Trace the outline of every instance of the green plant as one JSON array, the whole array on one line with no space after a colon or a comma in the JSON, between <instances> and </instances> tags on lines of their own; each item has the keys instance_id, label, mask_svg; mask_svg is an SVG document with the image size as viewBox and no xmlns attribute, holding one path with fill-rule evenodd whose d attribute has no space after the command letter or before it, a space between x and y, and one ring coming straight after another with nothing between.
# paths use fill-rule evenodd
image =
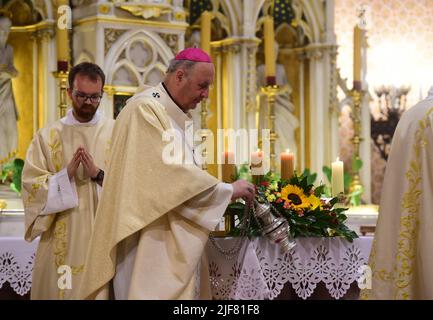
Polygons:
<instances>
[{"instance_id":1,"label":"green plant","mask_svg":"<svg viewBox=\"0 0 433 320\"><path fill-rule=\"evenodd\" d=\"M19 194L21 193L21 180L22 172L24 164L24 160L17 158L12 161L5 164L2 169L1 177L2 183L5 183L10 182L10 189Z\"/></svg>"},{"instance_id":2,"label":"green plant","mask_svg":"<svg viewBox=\"0 0 433 320\"><path fill-rule=\"evenodd\" d=\"M275 174L270 173L262 177L259 181L255 181L256 185L256 200L259 202L268 202L277 210L280 215L287 219L290 227L290 231L293 237L329 237L340 236L345 238L350 241L357 237L356 233L348 228L344 223L347 218L344 212L347 208L335 207L338 199L334 198L330 200L321 199L325 192L325 185L313 186L318 174L311 173L306 169L300 176L295 175L289 180L282 180ZM238 217L238 225L234 227L230 233L231 236L238 236L244 231L239 226L239 222L245 218L245 204L241 202L237 202L229 205L228 211ZM251 238L260 235L260 227L255 219L250 219L249 226L246 231L246 235Z\"/></svg>"}]
</instances>

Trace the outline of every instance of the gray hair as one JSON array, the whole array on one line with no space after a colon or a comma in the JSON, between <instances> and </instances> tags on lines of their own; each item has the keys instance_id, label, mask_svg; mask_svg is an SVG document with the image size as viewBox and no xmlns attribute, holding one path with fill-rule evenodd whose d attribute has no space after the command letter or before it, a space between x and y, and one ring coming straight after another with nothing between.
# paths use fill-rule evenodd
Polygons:
<instances>
[{"instance_id":1,"label":"gray hair","mask_svg":"<svg viewBox=\"0 0 433 320\"><path fill-rule=\"evenodd\" d=\"M196 63L195 61L183 60L178 60L172 59L169 64L168 68L166 72L168 74L173 73L179 69L182 68L186 71L190 70Z\"/></svg>"}]
</instances>

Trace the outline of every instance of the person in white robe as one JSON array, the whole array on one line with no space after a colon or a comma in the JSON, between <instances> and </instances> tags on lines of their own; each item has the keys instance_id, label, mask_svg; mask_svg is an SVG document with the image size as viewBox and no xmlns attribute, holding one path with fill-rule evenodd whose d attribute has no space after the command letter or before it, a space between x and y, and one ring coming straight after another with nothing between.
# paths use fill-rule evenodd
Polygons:
<instances>
[{"instance_id":1,"label":"person in white robe","mask_svg":"<svg viewBox=\"0 0 433 320\"><path fill-rule=\"evenodd\" d=\"M65 117L39 130L30 145L26 157L22 177L23 190L22 195L25 213L25 239L29 242L40 236L40 239L33 270L32 280L31 299L69 299L77 288L82 274L87 246L90 239L100 191L104 178L104 170L107 163L114 120L104 117L98 109L105 79L103 71L95 64L86 62L73 67L69 74L69 85L68 94L73 104Z\"/></svg>"},{"instance_id":2,"label":"person in white robe","mask_svg":"<svg viewBox=\"0 0 433 320\"><path fill-rule=\"evenodd\" d=\"M361 292L361 299L433 299L433 213L433 91L432 87L427 98L423 100L405 112L399 122L393 137L389 157L387 162L375 235L368 265L371 269L371 288L367 288Z\"/></svg>"},{"instance_id":3,"label":"person in white robe","mask_svg":"<svg viewBox=\"0 0 433 320\"><path fill-rule=\"evenodd\" d=\"M164 81L155 87L144 88L129 100L117 119L113 135L113 145L105 183L97 213L93 235L87 256L82 284L77 299L179 299L210 298L209 281L200 284L198 274L202 280L206 280L206 264L201 262L210 231L214 230L221 219L230 201L242 197L251 202L254 196L254 186L247 181L239 180L231 184L221 182L199 167L191 144L186 143L180 162L168 163L163 156L165 147L170 144L163 139L163 134L174 129L184 140L185 127L191 124L190 111L202 100L207 98L214 75L214 67L209 56L199 48L188 48L177 54L170 64Z\"/></svg>"}]
</instances>

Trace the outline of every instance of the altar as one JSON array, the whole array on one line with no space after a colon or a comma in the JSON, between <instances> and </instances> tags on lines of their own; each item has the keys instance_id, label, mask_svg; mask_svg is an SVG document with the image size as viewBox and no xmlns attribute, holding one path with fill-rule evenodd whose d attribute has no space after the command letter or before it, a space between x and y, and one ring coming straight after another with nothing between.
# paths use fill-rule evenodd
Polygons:
<instances>
[{"instance_id":1,"label":"altar","mask_svg":"<svg viewBox=\"0 0 433 320\"><path fill-rule=\"evenodd\" d=\"M279 250L279 246L271 243L265 238L260 237L252 240L244 240L238 254L232 259L228 259L216 249L212 243L208 242L206 249L208 258L211 287L213 299L257 300L264 299L281 299L285 298L283 293L289 285L296 293L296 297L288 297L305 299L313 297L319 286L324 285L331 298L336 299L343 298L355 286L362 275L362 266L366 265L372 242L372 237L361 237L350 243L343 239L337 238L298 238L296 247L288 254L282 255ZM25 242L22 237L0 237L0 299L17 299L28 298L31 287L31 275L38 239L30 243ZM237 239L233 238L218 238L217 243L223 248L230 248ZM350 298L357 299L357 293L351 294ZM4 293L5 287L10 292Z\"/></svg>"},{"instance_id":2,"label":"altar","mask_svg":"<svg viewBox=\"0 0 433 320\"><path fill-rule=\"evenodd\" d=\"M265 238L244 239L224 237L214 239L218 246L223 249L231 249L235 243L240 244L240 251L230 260L216 248L212 241L207 242L206 251L208 259L212 295L213 299L319 299L323 298L336 299L357 299L359 291L357 281L362 275L363 266L367 264L373 237L369 236L361 236L351 243L341 238L297 238L295 248L288 254L282 255L279 250L279 246L271 243ZM31 286L31 275L38 239L30 243L24 241L24 216L22 206L18 200L8 200L8 209L0 209L0 299L28 299ZM359 234L362 226L374 226L377 219L377 208L361 208L351 209L347 212L347 225Z\"/></svg>"},{"instance_id":3,"label":"altar","mask_svg":"<svg viewBox=\"0 0 433 320\"><path fill-rule=\"evenodd\" d=\"M286 298L295 298L308 299L309 297L321 299L327 297L313 295L319 286L325 286L328 298L337 299L357 299L359 292L357 280L362 282L372 243L373 237L361 237L356 239L351 243L341 238L297 238L295 247L287 254L281 254L279 244L273 244L265 238L261 237L250 240L246 239L240 246L239 253L232 258L222 252L236 245L238 238L216 238L216 244L209 242L206 249L208 258L212 295L214 299L256 300L285 298L282 291L286 291ZM294 291L295 294L287 295L287 291Z\"/></svg>"}]
</instances>

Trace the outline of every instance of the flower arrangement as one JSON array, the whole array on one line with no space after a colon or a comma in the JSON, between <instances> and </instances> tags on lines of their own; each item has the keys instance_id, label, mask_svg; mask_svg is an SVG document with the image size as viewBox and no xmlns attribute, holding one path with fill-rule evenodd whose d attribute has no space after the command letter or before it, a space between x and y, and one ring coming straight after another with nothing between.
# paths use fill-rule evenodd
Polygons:
<instances>
[{"instance_id":1,"label":"flower arrangement","mask_svg":"<svg viewBox=\"0 0 433 320\"><path fill-rule=\"evenodd\" d=\"M290 227L290 232L293 237L334 237L338 236L343 237L351 242L358 237L356 233L348 228L344 223L347 218L344 213L348 208L336 206L339 201L337 197L331 199L327 198L321 198L324 193L325 185L314 187L313 183L316 178L316 174L310 174L307 169L303 174L299 176L295 174L290 180L282 180L274 174L270 173L255 180L256 192L256 200L261 203L266 202L270 203L278 212L283 217L287 219ZM236 216L238 222L243 220L245 213L245 204L242 202L231 203L228 211ZM256 219L251 219L246 233L249 238L261 235L260 231L260 227ZM239 236L242 232L239 222L230 232L228 236ZM251 180L251 177L245 176L245 171L241 167L240 174L236 177Z\"/></svg>"}]
</instances>

